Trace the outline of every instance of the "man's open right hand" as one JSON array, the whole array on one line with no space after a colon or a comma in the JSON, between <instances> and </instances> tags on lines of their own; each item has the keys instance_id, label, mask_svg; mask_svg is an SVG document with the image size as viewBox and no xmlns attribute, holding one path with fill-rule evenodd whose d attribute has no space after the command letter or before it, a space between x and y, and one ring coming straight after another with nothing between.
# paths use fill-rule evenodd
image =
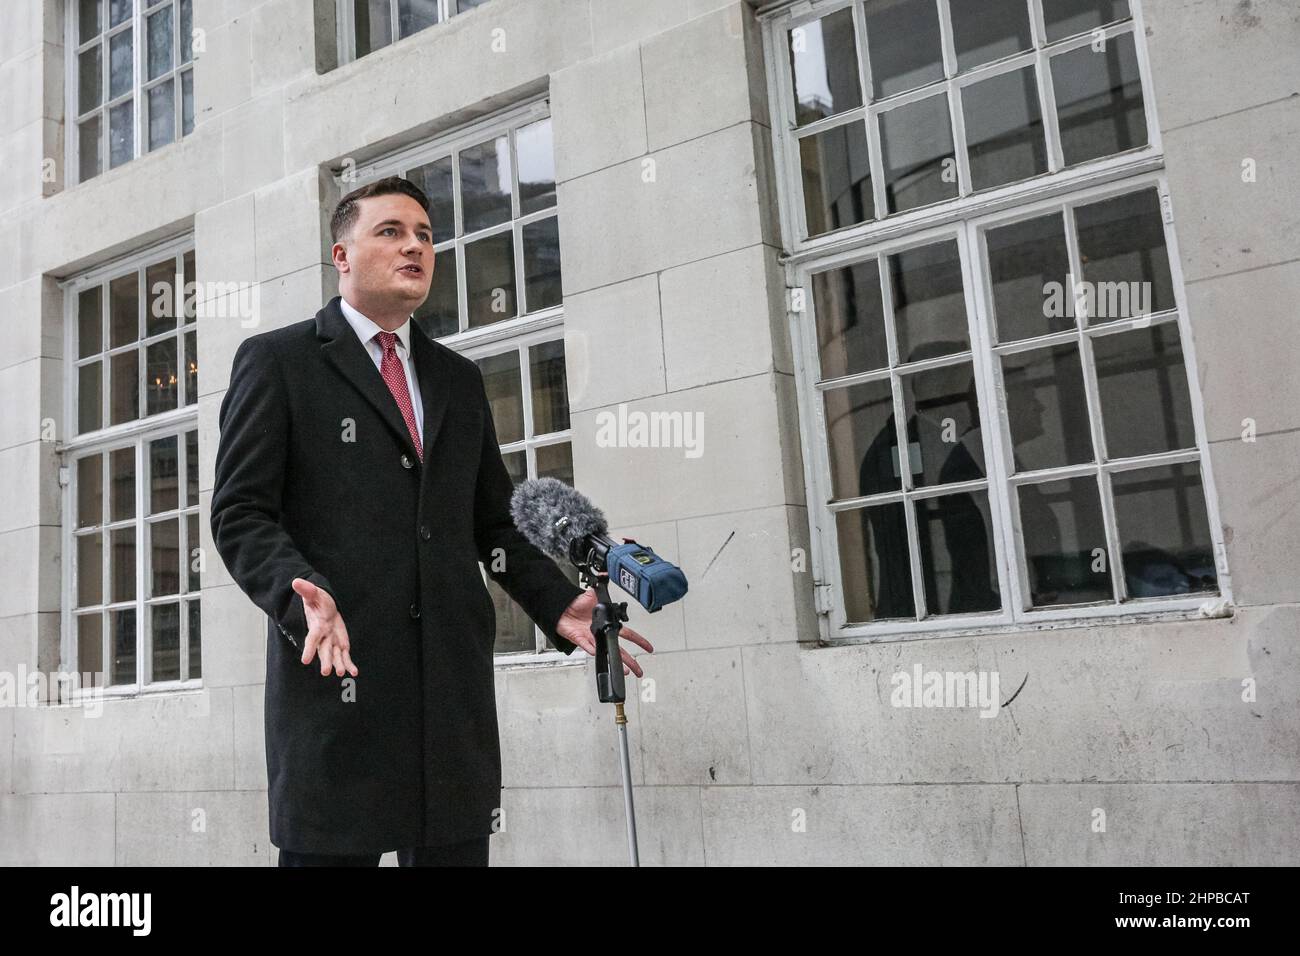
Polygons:
<instances>
[{"instance_id":1,"label":"man's open right hand","mask_svg":"<svg viewBox=\"0 0 1300 956\"><path fill-rule=\"evenodd\" d=\"M348 674L354 677L358 676L358 670L350 657L350 647L347 629L332 597L329 592L302 578L296 578L290 583L294 590L302 598L308 629L301 663L307 665L319 653L321 672L322 676L329 676L331 669L339 678Z\"/></svg>"}]
</instances>

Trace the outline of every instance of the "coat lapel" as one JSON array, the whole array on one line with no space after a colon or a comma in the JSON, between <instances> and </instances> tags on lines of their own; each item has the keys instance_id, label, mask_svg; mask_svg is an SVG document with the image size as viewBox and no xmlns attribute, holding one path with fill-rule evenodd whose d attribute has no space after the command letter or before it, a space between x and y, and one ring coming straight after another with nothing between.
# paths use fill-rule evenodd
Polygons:
<instances>
[{"instance_id":1,"label":"coat lapel","mask_svg":"<svg viewBox=\"0 0 1300 956\"><path fill-rule=\"evenodd\" d=\"M365 348L342 313L340 305L341 297L336 296L316 314L317 336L322 340L321 353L373 407L411 455L418 460L413 442L396 402ZM424 413L422 444L426 452L433 446L447 406L449 389L447 372L441 368L444 363L426 334L413 321L411 338L413 358L419 382Z\"/></svg>"}]
</instances>

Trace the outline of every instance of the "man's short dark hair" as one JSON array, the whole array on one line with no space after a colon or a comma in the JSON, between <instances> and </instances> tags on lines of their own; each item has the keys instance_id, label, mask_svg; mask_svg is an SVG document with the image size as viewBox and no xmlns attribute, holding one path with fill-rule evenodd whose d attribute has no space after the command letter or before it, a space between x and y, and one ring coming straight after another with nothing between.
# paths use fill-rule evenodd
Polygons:
<instances>
[{"instance_id":1,"label":"man's short dark hair","mask_svg":"<svg viewBox=\"0 0 1300 956\"><path fill-rule=\"evenodd\" d=\"M352 191L340 199L332 215L330 225L332 242L337 242L349 233L359 217L359 201L368 197L396 194L407 195L418 202L428 216L429 203L426 194L417 186L408 180L398 176L389 176Z\"/></svg>"}]
</instances>

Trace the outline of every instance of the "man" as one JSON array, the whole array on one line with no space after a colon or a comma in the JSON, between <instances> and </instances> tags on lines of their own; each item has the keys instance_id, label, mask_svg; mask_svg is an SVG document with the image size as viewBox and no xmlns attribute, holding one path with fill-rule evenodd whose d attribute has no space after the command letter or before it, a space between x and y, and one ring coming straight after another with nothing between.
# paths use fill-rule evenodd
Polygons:
<instances>
[{"instance_id":1,"label":"man","mask_svg":"<svg viewBox=\"0 0 1300 956\"><path fill-rule=\"evenodd\" d=\"M428 294L435 266L427 199L415 185L394 176L351 192L340 201L330 222L340 293L311 319L251 337L239 346L222 406L211 523L216 546L237 585L269 616L265 708L270 835L282 865L376 865L383 851L397 850L400 865L487 865L489 836L500 813L501 770L494 690L495 610L478 568L479 560L562 652L596 652L589 626L596 593L578 589L515 529L508 511L513 486L502 461L491 411L478 365L430 339L410 318ZM650 642L625 626L621 635L650 652ZM623 648L624 670L643 676L637 661Z\"/></svg>"}]
</instances>

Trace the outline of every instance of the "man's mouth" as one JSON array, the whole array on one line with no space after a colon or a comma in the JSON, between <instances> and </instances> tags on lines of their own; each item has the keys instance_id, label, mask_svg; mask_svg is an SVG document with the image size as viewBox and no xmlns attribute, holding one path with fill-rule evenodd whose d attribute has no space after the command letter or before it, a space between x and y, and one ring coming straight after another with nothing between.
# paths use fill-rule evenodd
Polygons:
<instances>
[{"instance_id":1,"label":"man's mouth","mask_svg":"<svg viewBox=\"0 0 1300 956\"><path fill-rule=\"evenodd\" d=\"M423 271L422 268L417 265L412 264L403 267L398 270L399 272L411 275L418 276L422 275Z\"/></svg>"}]
</instances>

